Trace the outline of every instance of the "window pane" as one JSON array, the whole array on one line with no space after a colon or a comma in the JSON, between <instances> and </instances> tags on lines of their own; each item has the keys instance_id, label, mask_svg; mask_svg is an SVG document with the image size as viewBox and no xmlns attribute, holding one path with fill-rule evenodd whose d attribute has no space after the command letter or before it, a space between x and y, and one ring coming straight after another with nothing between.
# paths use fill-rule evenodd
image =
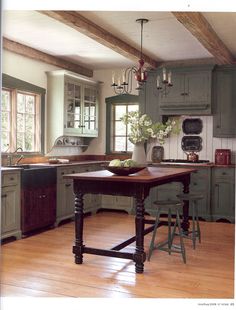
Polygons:
<instances>
[{"instance_id":1,"label":"window pane","mask_svg":"<svg viewBox=\"0 0 236 310\"><path fill-rule=\"evenodd\" d=\"M10 92L8 91L2 90L2 111L5 110L5 111L9 111L10 109Z\"/></svg>"},{"instance_id":2,"label":"window pane","mask_svg":"<svg viewBox=\"0 0 236 310\"><path fill-rule=\"evenodd\" d=\"M25 117L25 131L28 132L28 131L32 133L34 133L34 115L28 114L26 114Z\"/></svg>"},{"instance_id":3,"label":"window pane","mask_svg":"<svg viewBox=\"0 0 236 310\"><path fill-rule=\"evenodd\" d=\"M121 106L116 106L115 109L115 120L119 120L125 113L126 115L126 106L124 105L119 105Z\"/></svg>"},{"instance_id":4,"label":"window pane","mask_svg":"<svg viewBox=\"0 0 236 310\"><path fill-rule=\"evenodd\" d=\"M115 124L115 134L118 135L124 135L125 137L126 133L126 126L123 122L119 121L116 121Z\"/></svg>"},{"instance_id":5,"label":"window pane","mask_svg":"<svg viewBox=\"0 0 236 310\"><path fill-rule=\"evenodd\" d=\"M9 134L8 132L3 132L2 130L1 135L1 148L2 152L8 151L7 150L9 147L10 143Z\"/></svg>"},{"instance_id":6,"label":"window pane","mask_svg":"<svg viewBox=\"0 0 236 310\"><path fill-rule=\"evenodd\" d=\"M80 99L81 98L81 94L80 89L81 87L77 85L75 85L75 98Z\"/></svg>"},{"instance_id":7,"label":"window pane","mask_svg":"<svg viewBox=\"0 0 236 310\"><path fill-rule=\"evenodd\" d=\"M34 136L31 132L27 131L26 130L25 137L25 150L28 151L33 151L34 145Z\"/></svg>"},{"instance_id":8,"label":"window pane","mask_svg":"<svg viewBox=\"0 0 236 310\"><path fill-rule=\"evenodd\" d=\"M128 112L134 111L138 111L139 110L139 106L137 105L128 105Z\"/></svg>"},{"instance_id":9,"label":"window pane","mask_svg":"<svg viewBox=\"0 0 236 310\"><path fill-rule=\"evenodd\" d=\"M18 113L17 116L17 131L22 132L24 131L24 114L22 114Z\"/></svg>"},{"instance_id":10,"label":"window pane","mask_svg":"<svg viewBox=\"0 0 236 310\"><path fill-rule=\"evenodd\" d=\"M17 112L24 113L25 111L25 95L18 93L17 96Z\"/></svg>"},{"instance_id":11,"label":"window pane","mask_svg":"<svg viewBox=\"0 0 236 310\"><path fill-rule=\"evenodd\" d=\"M132 152L134 147L133 143L130 142L128 138L127 139L127 151Z\"/></svg>"},{"instance_id":12,"label":"window pane","mask_svg":"<svg viewBox=\"0 0 236 310\"><path fill-rule=\"evenodd\" d=\"M31 113L31 114L35 113L35 100L34 96L31 96L27 95L26 98L26 104L25 109L26 113Z\"/></svg>"},{"instance_id":13,"label":"window pane","mask_svg":"<svg viewBox=\"0 0 236 310\"><path fill-rule=\"evenodd\" d=\"M10 117L9 112L2 112L1 115L1 119L2 131L9 131L10 127L9 129L10 125Z\"/></svg>"},{"instance_id":14,"label":"window pane","mask_svg":"<svg viewBox=\"0 0 236 310\"><path fill-rule=\"evenodd\" d=\"M115 144L114 148L116 148L113 150L119 152L126 151L126 137L115 137Z\"/></svg>"},{"instance_id":15,"label":"window pane","mask_svg":"<svg viewBox=\"0 0 236 310\"><path fill-rule=\"evenodd\" d=\"M17 148L20 147L23 149L24 149L24 133L17 132L17 137L16 146Z\"/></svg>"}]
</instances>

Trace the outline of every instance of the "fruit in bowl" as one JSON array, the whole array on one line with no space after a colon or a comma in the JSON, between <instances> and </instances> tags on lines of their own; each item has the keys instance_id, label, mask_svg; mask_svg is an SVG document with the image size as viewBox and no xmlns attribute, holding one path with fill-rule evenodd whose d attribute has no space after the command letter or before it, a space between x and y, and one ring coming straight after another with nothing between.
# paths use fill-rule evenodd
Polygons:
<instances>
[{"instance_id":1,"label":"fruit in bowl","mask_svg":"<svg viewBox=\"0 0 236 310\"><path fill-rule=\"evenodd\" d=\"M113 159L106 168L109 171L117 175L124 176L125 176L136 173L141 170L145 168L144 166L141 166L136 163L138 162L136 162L131 159L129 159L122 161L118 159Z\"/></svg>"}]
</instances>

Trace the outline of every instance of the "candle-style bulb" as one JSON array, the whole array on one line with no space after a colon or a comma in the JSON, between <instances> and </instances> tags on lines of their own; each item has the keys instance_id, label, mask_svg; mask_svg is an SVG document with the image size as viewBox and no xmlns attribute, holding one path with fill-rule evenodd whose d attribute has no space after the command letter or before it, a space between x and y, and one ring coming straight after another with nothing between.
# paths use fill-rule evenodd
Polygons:
<instances>
[{"instance_id":1,"label":"candle-style bulb","mask_svg":"<svg viewBox=\"0 0 236 310\"><path fill-rule=\"evenodd\" d=\"M112 75L112 84L115 84L115 72L113 70Z\"/></svg>"},{"instance_id":2,"label":"candle-style bulb","mask_svg":"<svg viewBox=\"0 0 236 310\"><path fill-rule=\"evenodd\" d=\"M163 81L166 81L166 70L167 69L163 68Z\"/></svg>"}]
</instances>

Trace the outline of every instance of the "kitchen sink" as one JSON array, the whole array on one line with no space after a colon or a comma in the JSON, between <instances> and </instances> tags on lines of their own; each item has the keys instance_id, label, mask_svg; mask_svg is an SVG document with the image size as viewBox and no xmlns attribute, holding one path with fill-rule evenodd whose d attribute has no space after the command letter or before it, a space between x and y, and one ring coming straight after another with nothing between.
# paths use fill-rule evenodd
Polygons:
<instances>
[{"instance_id":1,"label":"kitchen sink","mask_svg":"<svg viewBox=\"0 0 236 310\"><path fill-rule=\"evenodd\" d=\"M20 165L15 165L5 166L8 168L22 168L27 170L32 169L37 169L48 168L45 166L40 166L32 164L24 164Z\"/></svg>"}]
</instances>

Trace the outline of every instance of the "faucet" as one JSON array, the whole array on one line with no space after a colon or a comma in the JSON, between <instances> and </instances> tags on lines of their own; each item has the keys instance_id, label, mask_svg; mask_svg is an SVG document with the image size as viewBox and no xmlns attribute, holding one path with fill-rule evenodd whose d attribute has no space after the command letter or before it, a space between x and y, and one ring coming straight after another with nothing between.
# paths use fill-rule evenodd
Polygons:
<instances>
[{"instance_id":1,"label":"faucet","mask_svg":"<svg viewBox=\"0 0 236 310\"><path fill-rule=\"evenodd\" d=\"M20 147L18 147L13 153L7 156L8 163L7 164L8 166L12 166L13 162L13 154L15 154L19 151L23 152L23 149ZM21 155L16 161L14 165L18 165L18 164L24 157L24 155Z\"/></svg>"}]
</instances>

